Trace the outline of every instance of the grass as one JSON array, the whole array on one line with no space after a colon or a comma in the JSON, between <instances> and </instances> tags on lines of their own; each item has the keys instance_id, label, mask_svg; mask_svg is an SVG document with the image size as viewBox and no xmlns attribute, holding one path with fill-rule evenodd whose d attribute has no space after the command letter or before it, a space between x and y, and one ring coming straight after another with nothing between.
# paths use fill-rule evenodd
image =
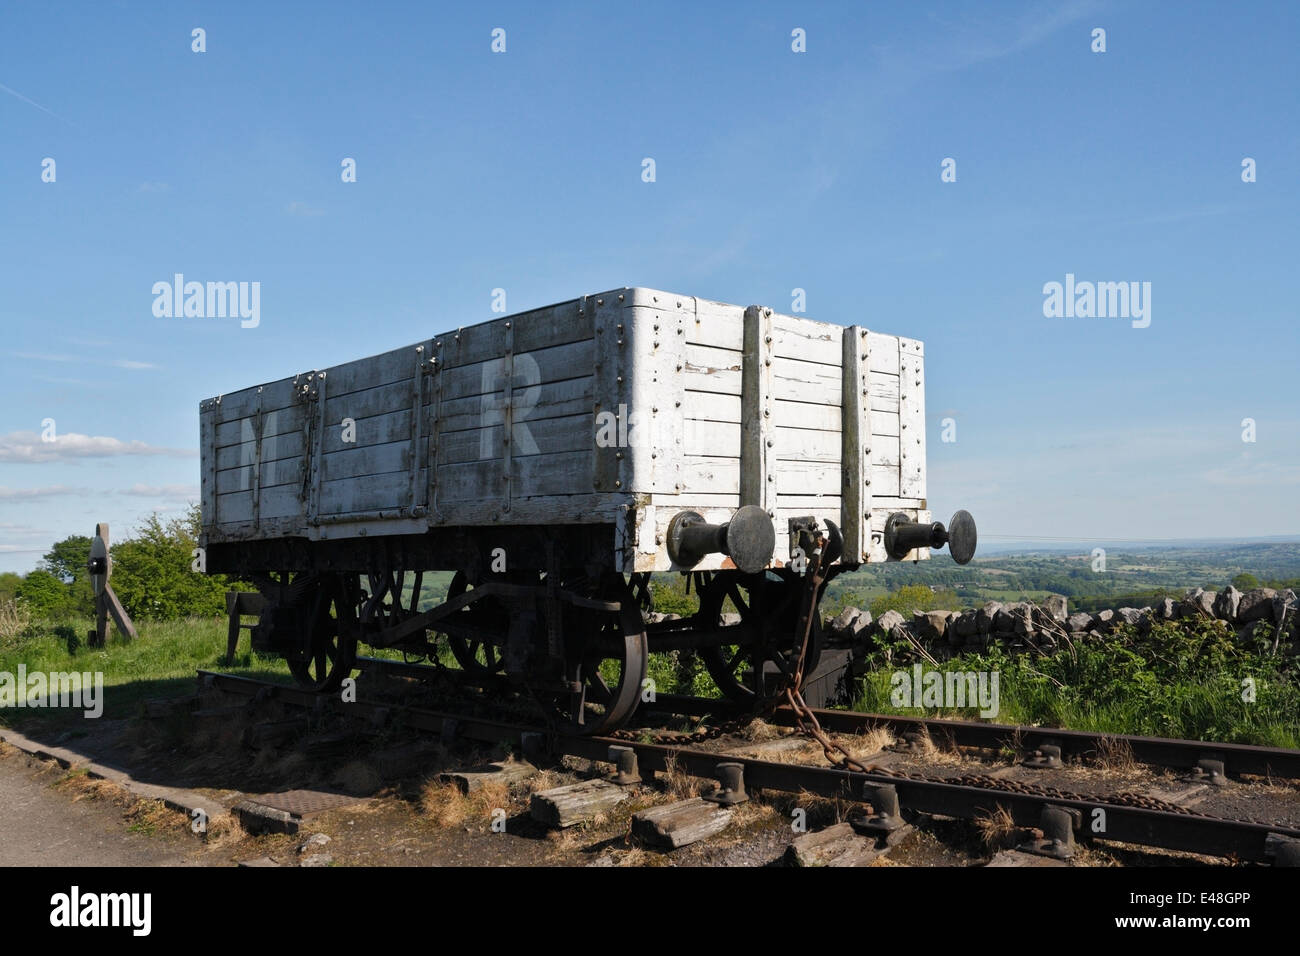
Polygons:
<instances>
[{"instance_id":1,"label":"grass","mask_svg":"<svg viewBox=\"0 0 1300 956\"><path fill-rule=\"evenodd\" d=\"M16 674L21 663L28 672L88 672L104 674L104 716L110 719L134 716L143 700L156 697L180 696L195 689L195 670L202 667L269 679L290 680L288 668L282 658L254 655L247 650L247 633L241 633L242 652L231 667L224 664L227 625L224 619L187 619L178 621L137 623L138 639L126 642L113 628L104 648L88 648L83 645L70 652L67 640L55 632L57 628L75 627L78 634L86 631L86 621L40 621L27 630L29 635L0 649L0 672ZM82 709L40 708L0 709L0 724L20 728L25 725L61 726L78 724L84 720Z\"/></svg>"},{"instance_id":2,"label":"grass","mask_svg":"<svg viewBox=\"0 0 1300 956\"><path fill-rule=\"evenodd\" d=\"M1208 618L1157 624L1146 636L1127 626L1098 641L1088 640L1046 656L1032 656L995 646L984 653L961 654L940 664L943 670L999 673L999 713L992 720L998 723L1050 726L1093 732L1153 736L1300 748L1300 658L1264 653L1258 645L1237 642L1228 626ZM952 710L895 706L891 699L893 670L911 668L906 648L888 648L891 662L864 677L856 711L974 719L975 709ZM1247 679L1254 684L1254 700L1245 700ZM1123 753L1114 753L1109 759L1122 764Z\"/></svg>"}]
</instances>

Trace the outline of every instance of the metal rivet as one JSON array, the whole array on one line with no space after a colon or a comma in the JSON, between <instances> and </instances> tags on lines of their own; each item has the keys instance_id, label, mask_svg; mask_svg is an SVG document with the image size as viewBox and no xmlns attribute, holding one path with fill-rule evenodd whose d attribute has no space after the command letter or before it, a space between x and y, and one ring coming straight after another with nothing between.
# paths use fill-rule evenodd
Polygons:
<instances>
[{"instance_id":1,"label":"metal rivet","mask_svg":"<svg viewBox=\"0 0 1300 956\"><path fill-rule=\"evenodd\" d=\"M621 488L622 483L621 480L615 480L614 484L616 488Z\"/></svg>"},{"instance_id":2,"label":"metal rivet","mask_svg":"<svg viewBox=\"0 0 1300 956\"><path fill-rule=\"evenodd\" d=\"M507 321L505 324L505 328L509 330L512 326L512 323Z\"/></svg>"},{"instance_id":3,"label":"metal rivet","mask_svg":"<svg viewBox=\"0 0 1300 956\"><path fill-rule=\"evenodd\" d=\"M603 299L599 299L598 298L597 303L598 307L603 305Z\"/></svg>"},{"instance_id":4,"label":"metal rivet","mask_svg":"<svg viewBox=\"0 0 1300 956\"><path fill-rule=\"evenodd\" d=\"M622 452L616 452L616 459L621 460L622 460L624 456Z\"/></svg>"}]
</instances>

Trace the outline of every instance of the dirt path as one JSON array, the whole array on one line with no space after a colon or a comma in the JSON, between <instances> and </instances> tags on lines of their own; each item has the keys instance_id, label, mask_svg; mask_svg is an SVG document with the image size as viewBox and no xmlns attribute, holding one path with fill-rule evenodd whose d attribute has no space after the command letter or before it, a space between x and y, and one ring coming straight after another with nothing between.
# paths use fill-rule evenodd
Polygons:
<instances>
[{"instance_id":1,"label":"dirt path","mask_svg":"<svg viewBox=\"0 0 1300 956\"><path fill-rule=\"evenodd\" d=\"M5 808L0 817L0 867L21 866L166 866L189 865L183 850L153 836L130 832L123 822L120 808L95 800L74 801L68 794L50 788L60 774L24 757L0 758L0 806Z\"/></svg>"}]
</instances>

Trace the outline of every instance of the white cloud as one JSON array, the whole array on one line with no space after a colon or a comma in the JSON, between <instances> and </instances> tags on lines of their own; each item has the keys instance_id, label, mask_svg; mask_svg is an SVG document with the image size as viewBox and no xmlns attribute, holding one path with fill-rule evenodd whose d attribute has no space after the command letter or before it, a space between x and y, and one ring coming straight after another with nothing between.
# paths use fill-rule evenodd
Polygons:
<instances>
[{"instance_id":1,"label":"white cloud","mask_svg":"<svg viewBox=\"0 0 1300 956\"><path fill-rule=\"evenodd\" d=\"M153 363L127 359L95 359L63 353L54 354L46 353L9 352L15 357L34 361L102 365L133 370L157 368Z\"/></svg>"},{"instance_id":2,"label":"white cloud","mask_svg":"<svg viewBox=\"0 0 1300 956\"><path fill-rule=\"evenodd\" d=\"M130 488L122 490L121 494L144 497L173 498L187 498L198 497L200 490L199 486L187 484L173 484L158 486L153 486L137 483Z\"/></svg>"},{"instance_id":3,"label":"white cloud","mask_svg":"<svg viewBox=\"0 0 1300 956\"><path fill-rule=\"evenodd\" d=\"M72 487L61 485L52 485L32 488L11 488L0 486L0 500L30 500L69 495L87 496L91 493L89 489Z\"/></svg>"},{"instance_id":4,"label":"white cloud","mask_svg":"<svg viewBox=\"0 0 1300 956\"><path fill-rule=\"evenodd\" d=\"M136 456L197 457L197 450L153 446L138 440L126 441L106 436L91 436L75 433L58 434L55 441L43 441L36 432L22 431L0 436L0 462L33 463L103 457Z\"/></svg>"}]
</instances>

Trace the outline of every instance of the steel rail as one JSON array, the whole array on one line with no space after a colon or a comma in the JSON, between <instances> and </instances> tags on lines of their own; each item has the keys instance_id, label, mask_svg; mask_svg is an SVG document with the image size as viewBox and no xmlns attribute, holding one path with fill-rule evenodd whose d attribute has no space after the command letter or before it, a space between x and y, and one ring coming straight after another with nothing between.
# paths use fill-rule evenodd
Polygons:
<instances>
[{"instance_id":1,"label":"steel rail","mask_svg":"<svg viewBox=\"0 0 1300 956\"><path fill-rule=\"evenodd\" d=\"M1038 827L1048 807L1079 812L1078 837L1091 838L1090 823L1104 810L1105 832L1095 838L1257 862L1269 861L1275 856L1277 840L1300 840L1300 828L1216 817L1189 812L1178 813L1107 802L1107 796L1077 800L871 772L865 773L835 768L782 763L654 743L604 737L584 737L556 734L542 728L397 705L363 702L344 703L341 698L253 678L199 670L199 685L243 695L255 700L276 699L294 705L376 721L400 713L404 725L424 732L520 746L541 745L550 752L609 763L611 746L632 748L643 775L675 768L697 777L718 778L721 764L740 764L746 787L871 802L881 787L893 787L903 810L977 819L1003 806L1018 826Z\"/></svg>"}]
</instances>

